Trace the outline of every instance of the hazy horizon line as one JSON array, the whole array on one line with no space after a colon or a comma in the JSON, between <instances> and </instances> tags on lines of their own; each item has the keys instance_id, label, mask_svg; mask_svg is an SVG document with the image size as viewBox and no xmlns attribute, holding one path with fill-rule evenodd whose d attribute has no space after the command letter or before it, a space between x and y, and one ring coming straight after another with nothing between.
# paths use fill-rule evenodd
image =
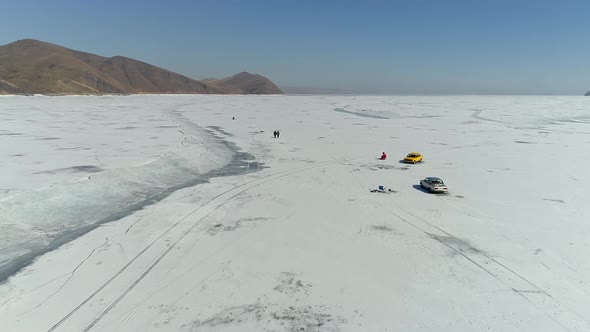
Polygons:
<instances>
[{"instance_id":1,"label":"hazy horizon line","mask_svg":"<svg viewBox=\"0 0 590 332\"><path fill-rule=\"evenodd\" d=\"M568 93L553 93L531 92L512 92L514 93L506 92L371 92L349 91L327 88L310 88L305 92L296 92L292 90L295 87L282 86L278 85L283 91L285 95L364 95L387 96L580 96L584 97L586 92L581 92L580 94ZM302 87L297 87L297 89L307 89Z\"/></svg>"}]
</instances>

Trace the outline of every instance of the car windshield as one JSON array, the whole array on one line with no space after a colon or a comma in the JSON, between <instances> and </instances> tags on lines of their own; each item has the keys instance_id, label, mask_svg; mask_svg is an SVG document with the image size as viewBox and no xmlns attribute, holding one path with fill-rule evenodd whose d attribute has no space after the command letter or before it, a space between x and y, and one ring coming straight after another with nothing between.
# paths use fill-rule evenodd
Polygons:
<instances>
[{"instance_id":1,"label":"car windshield","mask_svg":"<svg viewBox=\"0 0 590 332\"><path fill-rule=\"evenodd\" d=\"M408 157L417 157L420 155L416 154L409 154Z\"/></svg>"}]
</instances>

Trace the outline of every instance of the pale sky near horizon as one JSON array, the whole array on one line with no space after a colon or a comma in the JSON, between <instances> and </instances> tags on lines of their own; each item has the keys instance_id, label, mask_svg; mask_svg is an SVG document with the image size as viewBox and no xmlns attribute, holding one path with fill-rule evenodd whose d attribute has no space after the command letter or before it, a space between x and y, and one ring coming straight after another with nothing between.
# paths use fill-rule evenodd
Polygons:
<instances>
[{"instance_id":1,"label":"pale sky near horizon","mask_svg":"<svg viewBox=\"0 0 590 332\"><path fill-rule=\"evenodd\" d=\"M424 94L583 94L590 89L590 1L503 0L395 1L228 0L178 1L128 1L20 0L2 4L0 14L0 45L24 38L33 38L104 56L123 55L163 67L194 78L223 77L242 71L259 73L270 78L282 87L322 88L361 93Z\"/></svg>"}]
</instances>

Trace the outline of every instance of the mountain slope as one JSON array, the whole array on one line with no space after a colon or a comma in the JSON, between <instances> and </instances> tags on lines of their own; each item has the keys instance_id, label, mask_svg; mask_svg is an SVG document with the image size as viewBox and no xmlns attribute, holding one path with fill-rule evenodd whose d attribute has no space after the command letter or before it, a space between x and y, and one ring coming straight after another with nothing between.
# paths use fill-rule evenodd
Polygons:
<instances>
[{"instance_id":1,"label":"mountain slope","mask_svg":"<svg viewBox=\"0 0 590 332\"><path fill-rule=\"evenodd\" d=\"M206 82L219 87L229 89L234 93L247 94L283 94L280 88L267 78L256 74L251 74L247 72L243 72L224 79L209 79L204 81Z\"/></svg>"},{"instance_id":2,"label":"mountain slope","mask_svg":"<svg viewBox=\"0 0 590 332\"><path fill-rule=\"evenodd\" d=\"M174 72L136 60L120 56L115 56L109 58L74 50L48 43L30 39L25 39L0 47L0 93L9 94L31 93L54 94L86 94L119 93L129 94L138 93L185 93L210 94L249 93L242 91L253 90L257 93L276 93L272 83L259 83L255 89L239 89L233 85L213 84L192 79Z\"/></svg>"},{"instance_id":3,"label":"mountain slope","mask_svg":"<svg viewBox=\"0 0 590 332\"><path fill-rule=\"evenodd\" d=\"M589 91L584 95L586 96L590 96L590 91Z\"/></svg>"},{"instance_id":4,"label":"mountain slope","mask_svg":"<svg viewBox=\"0 0 590 332\"><path fill-rule=\"evenodd\" d=\"M116 82L109 82L109 77L100 73L92 64L101 62L106 58L71 50L55 45L32 40L22 40L0 47L0 88L9 93L89 93L112 92L124 92L124 87Z\"/></svg>"},{"instance_id":5,"label":"mountain slope","mask_svg":"<svg viewBox=\"0 0 590 332\"><path fill-rule=\"evenodd\" d=\"M142 62L133 59L120 56L116 56L107 59L100 64L99 71L132 88L132 93L164 93L168 92L179 93L229 93L224 89L215 87L207 84L167 70Z\"/></svg>"}]
</instances>

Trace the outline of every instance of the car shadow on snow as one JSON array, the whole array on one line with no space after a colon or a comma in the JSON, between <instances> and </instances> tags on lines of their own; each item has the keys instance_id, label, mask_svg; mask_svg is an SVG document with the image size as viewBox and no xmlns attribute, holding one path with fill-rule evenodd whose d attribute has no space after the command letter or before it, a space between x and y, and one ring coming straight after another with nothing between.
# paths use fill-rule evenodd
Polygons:
<instances>
[{"instance_id":1,"label":"car shadow on snow","mask_svg":"<svg viewBox=\"0 0 590 332\"><path fill-rule=\"evenodd\" d=\"M423 188L419 185L413 185L412 187L415 189L424 193L430 193L429 191Z\"/></svg>"},{"instance_id":2,"label":"car shadow on snow","mask_svg":"<svg viewBox=\"0 0 590 332\"><path fill-rule=\"evenodd\" d=\"M412 186L414 189L420 191L424 193L438 195L445 195L445 193L432 193L427 190L428 189L423 188L418 184Z\"/></svg>"}]
</instances>

